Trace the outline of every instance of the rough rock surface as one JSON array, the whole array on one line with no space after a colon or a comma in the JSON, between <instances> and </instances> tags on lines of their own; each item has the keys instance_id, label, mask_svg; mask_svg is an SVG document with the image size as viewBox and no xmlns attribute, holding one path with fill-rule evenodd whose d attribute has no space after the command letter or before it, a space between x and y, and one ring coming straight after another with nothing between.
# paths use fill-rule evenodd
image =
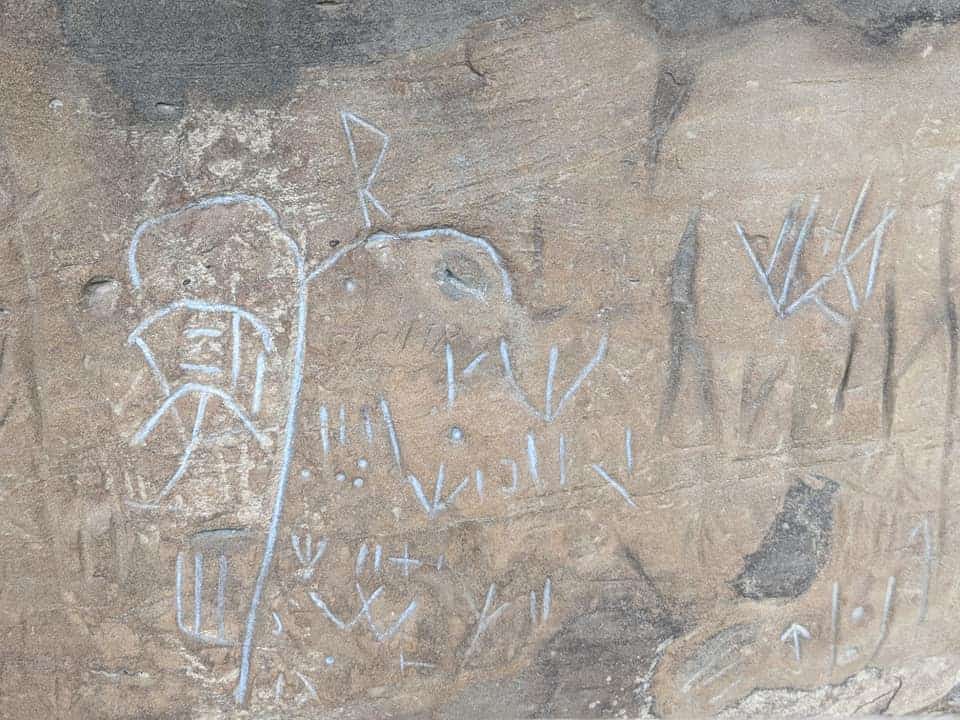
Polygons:
<instances>
[{"instance_id":1,"label":"rough rock surface","mask_svg":"<svg viewBox=\"0 0 960 720\"><path fill-rule=\"evenodd\" d=\"M378 718L795 716L958 711L958 445L957 183L960 176L960 3L953 0L388 0L21 0L0 5L0 576L0 718L285 717Z\"/></svg>"}]
</instances>

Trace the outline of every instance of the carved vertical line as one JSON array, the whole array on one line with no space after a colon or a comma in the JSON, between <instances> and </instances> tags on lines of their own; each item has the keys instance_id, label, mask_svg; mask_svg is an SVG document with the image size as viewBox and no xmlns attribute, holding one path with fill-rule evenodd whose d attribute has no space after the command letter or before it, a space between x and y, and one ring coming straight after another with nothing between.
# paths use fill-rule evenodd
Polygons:
<instances>
[{"instance_id":1,"label":"carved vertical line","mask_svg":"<svg viewBox=\"0 0 960 720\"><path fill-rule=\"evenodd\" d=\"M881 409L883 437L890 438L895 411L896 395L895 358L897 334L896 323L896 291L894 279L891 277L887 282L885 288L883 315L884 362L881 389Z\"/></svg>"},{"instance_id":2,"label":"carved vertical line","mask_svg":"<svg viewBox=\"0 0 960 720\"><path fill-rule=\"evenodd\" d=\"M938 507L938 524L937 533L938 541L942 546L946 529L946 520L947 498L955 440L953 427L956 410L958 360L958 326L956 306L951 296L952 274L952 262L951 245L953 236L952 223L954 210L952 201L948 198L943 201L941 217L939 259L941 299L947 334L947 346L948 362L946 376L946 399L944 417L943 444L940 472Z\"/></svg>"}]
</instances>

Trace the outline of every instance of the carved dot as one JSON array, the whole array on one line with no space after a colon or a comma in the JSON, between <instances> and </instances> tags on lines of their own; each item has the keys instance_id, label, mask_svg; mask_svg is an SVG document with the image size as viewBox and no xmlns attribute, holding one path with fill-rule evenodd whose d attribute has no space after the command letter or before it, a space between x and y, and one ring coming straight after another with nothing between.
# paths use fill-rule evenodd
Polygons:
<instances>
[{"instance_id":1,"label":"carved dot","mask_svg":"<svg viewBox=\"0 0 960 720\"><path fill-rule=\"evenodd\" d=\"M335 663L335 660L333 656L326 656L325 661L326 665L331 666Z\"/></svg>"},{"instance_id":2,"label":"carved dot","mask_svg":"<svg viewBox=\"0 0 960 720\"><path fill-rule=\"evenodd\" d=\"M338 471L335 475L335 480L340 483L344 482L347 478L346 474L342 471Z\"/></svg>"},{"instance_id":3,"label":"carved dot","mask_svg":"<svg viewBox=\"0 0 960 720\"><path fill-rule=\"evenodd\" d=\"M353 486L356 488L360 488L364 485L364 481L362 477L356 477L353 481Z\"/></svg>"},{"instance_id":4,"label":"carved dot","mask_svg":"<svg viewBox=\"0 0 960 720\"><path fill-rule=\"evenodd\" d=\"M853 622L858 623L862 622L865 616L865 610L862 606L858 606L852 610L851 614L851 618Z\"/></svg>"},{"instance_id":5,"label":"carved dot","mask_svg":"<svg viewBox=\"0 0 960 720\"><path fill-rule=\"evenodd\" d=\"M366 470L369 465L368 461L364 458L357 459L357 465L358 469L362 470Z\"/></svg>"},{"instance_id":6,"label":"carved dot","mask_svg":"<svg viewBox=\"0 0 960 720\"><path fill-rule=\"evenodd\" d=\"M309 469L305 468L300 471L300 476L302 480L309 480L311 477L311 472Z\"/></svg>"},{"instance_id":7,"label":"carved dot","mask_svg":"<svg viewBox=\"0 0 960 720\"><path fill-rule=\"evenodd\" d=\"M347 293L353 293L358 287L356 282L352 279L345 280L343 285L344 289Z\"/></svg>"},{"instance_id":8,"label":"carved dot","mask_svg":"<svg viewBox=\"0 0 960 720\"><path fill-rule=\"evenodd\" d=\"M51 110L58 111L63 108L63 101L57 98L53 98L49 103L49 107Z\"/></svg>"},{"instance_id":9,"label":"carved dot","mask_svg":"<svg viewBox=\"0 0 960 720\"><path fill-rule=\"evenodd\" d=\"M450 429L449 434L450 440L455 443L459 443L463 442L464 438L464 434L463 430L459 427L454 426Z\"/></svg>"}]
</instances>

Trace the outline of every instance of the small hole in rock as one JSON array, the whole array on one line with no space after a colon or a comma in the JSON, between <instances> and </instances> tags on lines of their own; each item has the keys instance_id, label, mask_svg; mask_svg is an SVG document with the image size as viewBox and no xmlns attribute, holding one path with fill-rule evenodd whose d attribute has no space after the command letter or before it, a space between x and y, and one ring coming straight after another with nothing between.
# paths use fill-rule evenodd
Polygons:
<instances>
[{"instance_id":1,"label":"small hole in rock","mask_svg":"<svg viewBox=\"0 0 960 720\"><path fill-rule=\"evenodd\" d=\"M155 103L155 111L158 118L165 119L174 119L180 116L181 110L179 106L170 103L160 102Z\"/></svg>"},{"instance_id":2,"label":"small hole in rock","mask_svg":"<svg viewBox=\"0 0 960 720\"><path fill-rule=\"evenodd\" d=\"M463 253L457 252L445 253L434 267L434 277L443 293L452 299L457 300L465 298L481 299L486 295L488 283L480 263L475 259Z\"/></svg>"},{"instance_id":3,"label":"small hole in rock","mask_svg":"<svg viewBox=\"0 0 960 720\"><path fill-rule=\"evenodd\" d=\"M84 309L99 314L109 314L115 309L120 295L120 283L114 278L107 276L94 276L85 283L81 290L81 304Z\"/></svg>"}]
</instances>

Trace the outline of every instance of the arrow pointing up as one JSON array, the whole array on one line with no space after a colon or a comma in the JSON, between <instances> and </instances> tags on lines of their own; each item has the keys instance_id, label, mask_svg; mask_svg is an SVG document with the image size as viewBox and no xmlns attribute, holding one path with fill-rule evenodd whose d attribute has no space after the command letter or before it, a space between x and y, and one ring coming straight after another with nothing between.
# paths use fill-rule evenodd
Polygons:
<instances>
[{"instance_id":1,"label":"arrow pointing up","mask_svg":"<svg viewBox=\"0 0 960 720\"><path fill-rule=\"evenodd\" d=\"M796 661L799 663L801 659L801 639L811 640L811 636L808 630L803 626L794 622L789 628L787 628L781 636L781 642L787 642L792 640L794 646Z\"/></svg>"}]
</instances>

